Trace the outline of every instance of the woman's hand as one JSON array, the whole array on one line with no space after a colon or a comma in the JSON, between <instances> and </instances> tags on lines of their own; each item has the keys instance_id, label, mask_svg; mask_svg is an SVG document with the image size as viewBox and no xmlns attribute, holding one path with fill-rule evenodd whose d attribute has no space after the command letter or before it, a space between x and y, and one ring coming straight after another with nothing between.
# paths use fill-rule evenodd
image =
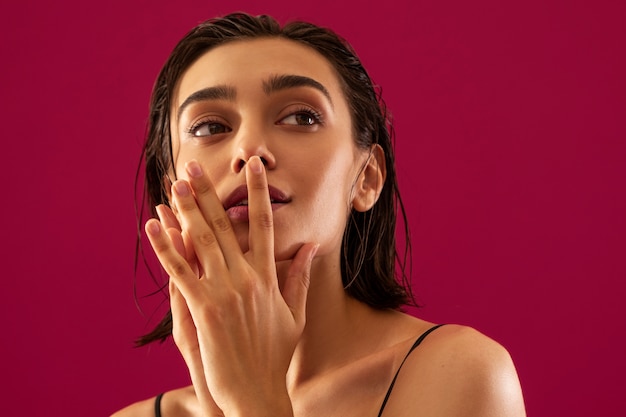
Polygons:
<instances>
[{"instance_id":1,"label":"woman's hand","mask_svg":"<svg viewBox=\"0 0 626 417\"><path fill-rule=\"evenodd\" d=\"M223 417L224 415L211 396L207 386L199 349L196 328L186 303L182 295L171 279L169 285L170 305L172 312L173 325L172 329L173 337L189 369L195 393L201 408L207 417ZM175 215L168 207L161 205L156 208L161 223L177 252L184 257L197 275L197 264L194 252L185 247L181 232L181 228Z\"/></svg>"},{"instance_id":2,"label":"woman's hand","mask_svg":"<svg viewBox=\"0 0 626 417\"><path fill-rule=\"evenodd\" d=\"M211 183L195 160L186 165L190 181L178 181L172 186L173 201L177 211L178 224L161 216L162 222L152 219L145 225L148 237L161 263L171 278L172 308L175 340L189 368L197 395L206 411L216 414L220 408L226 415L291 415L291 409L285 379L291 358L304 327L306 301L312 259L317 249L316 245L305 243L296 254L288 270L282 294L279 288L274 257L273 218L267 182L262 162L259 157L251 157L246 166L249 215L249 251L243 253L238 243L230 222Z\"/></svg>"}]
</instances>

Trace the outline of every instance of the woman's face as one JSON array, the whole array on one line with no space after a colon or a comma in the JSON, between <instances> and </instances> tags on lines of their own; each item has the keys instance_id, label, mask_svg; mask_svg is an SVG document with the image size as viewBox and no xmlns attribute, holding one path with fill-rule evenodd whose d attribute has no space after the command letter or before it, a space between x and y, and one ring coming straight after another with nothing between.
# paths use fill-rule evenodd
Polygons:
<instances>
[{"instance_id":1,"label":"woman's face","mask_svg":"<svg viewBox=\"0 0 626 417\"><path fill-rule=\"evenodd\" d=\"M369 153L357 148L353 142L350 112L334 69L324 57L309 47L284 39L268 38L232 42L215 48L202 55L182 76L177 86L171 111L174 166L178 178L186 178L184 164L194 158L202 165L215 187L232 223L240 245L245 252L248 248L248 224L245 189L245 164L251 156L258 155L265 161L274 217L276 260L290 259L304 242L320 243L318 255L338 253L352 200L353 185Z\"/></svg>"}]
</instances>

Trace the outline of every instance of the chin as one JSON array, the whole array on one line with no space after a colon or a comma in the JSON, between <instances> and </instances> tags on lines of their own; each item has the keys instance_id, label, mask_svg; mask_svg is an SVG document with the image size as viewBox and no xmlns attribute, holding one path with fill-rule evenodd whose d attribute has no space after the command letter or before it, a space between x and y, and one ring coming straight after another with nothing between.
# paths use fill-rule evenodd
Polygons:
<instances>
[{"instance_id":1,"label":"chin","mask_svg":"<svg viewBox=\"0 0 626 417\"><path fill-rule=\"evenodd\" d=\"M275 261L278 262L290 260L294 258L297 252L302 245L302 243L298 244L294 244L290 246L282 247L279 245L275 245Z\"/></svg>"},{"instance_id":2,"label":"chin","mask_svg":"<svg viewBox=\"0 0 626 417\"><path fill-rule=\"evenodd\" d=\"M299 249L304 243L296 243L284 245L279 244L275 242L274 252L275 254L275 261L278 262L290 260L294 257ZM249 241L247 237L243 238L237 238L238 242L241 249L244 254L250 250Z\"/></svg>"}]
</instances>

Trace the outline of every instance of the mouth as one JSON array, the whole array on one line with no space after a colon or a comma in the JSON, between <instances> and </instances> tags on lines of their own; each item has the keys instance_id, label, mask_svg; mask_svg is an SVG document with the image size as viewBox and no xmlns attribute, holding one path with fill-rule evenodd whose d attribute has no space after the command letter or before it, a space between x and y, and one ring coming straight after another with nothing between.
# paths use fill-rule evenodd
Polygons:
<instances>
[{"instance_id":1,"label":"mouth","mask_svg":"<svg viewBox=\"0 0 626 417\"><path fill-rule=\"evenodd\" d=\"M246 184L238 187L224 200L223 205L224 209L229 213L235 209L242 207L247 209L248 205L248 192ZM273 211L279 205L288 204L291 200L284 192L272 186L269 186L269 195Z\"/></svg>"}]
</instances>

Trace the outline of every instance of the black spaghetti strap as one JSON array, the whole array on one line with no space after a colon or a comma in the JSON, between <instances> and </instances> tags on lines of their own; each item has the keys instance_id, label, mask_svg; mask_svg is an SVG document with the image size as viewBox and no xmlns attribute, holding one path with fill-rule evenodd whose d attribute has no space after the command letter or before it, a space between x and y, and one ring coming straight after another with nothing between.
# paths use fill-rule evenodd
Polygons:
<instances>
[{"instance_id":1,"label":"black spaghetti strap","mask_svg":"<svg viewBox=\"0 0 626 417\"><path fill-rule=\"evenodd\" d=\"M440 324L432 327L426 331L421 335L419 337L412 346L407 354L401 363L392 381L384 399L378 415L378 417L381 417L389 398L398 376L402 367L409 356L415 348L417 348L429 334L445 324Z\"/></svg>"},{"instance_id":2,"label":"black spaghetti strap","mask_svg":"<svg viewBox=\"0 0 626 417\"><path fill-rule=\"evenodd\" d=\"M164 393L160 393L160 394L156 396L155 401L155 417L162 417L161 414L161 407L160 407L162 396L163 398Z\"/></svg>"}]
</instances>

